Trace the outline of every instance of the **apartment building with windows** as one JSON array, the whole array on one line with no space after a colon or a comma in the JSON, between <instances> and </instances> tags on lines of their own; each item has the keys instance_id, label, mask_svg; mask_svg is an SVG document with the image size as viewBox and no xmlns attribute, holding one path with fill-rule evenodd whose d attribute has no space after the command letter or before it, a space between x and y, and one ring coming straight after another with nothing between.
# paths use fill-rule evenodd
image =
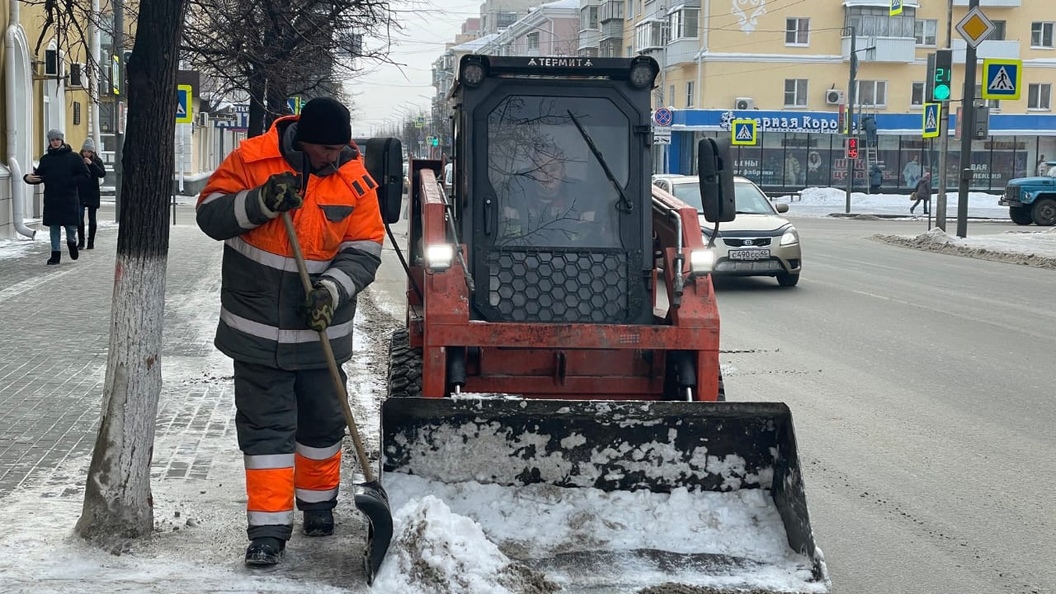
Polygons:
<instances>
[{"instance_id":1,"label":"apartment building with windows","mask_svg":"<svg viewBox=\"0 0 1056 594\"><path fill-rule=\"evenodd\" d=\"M856 81L856 114L874 117L878 127L878 159L885 168L884 187L906 189L920 167L937 173L939 140L924 140L921 136L927 54L946 46L947 2L905 1L902 15L890 16L888 0L626 0L626 54L644 53L653 56L664 68L656 105L674 108L673 142L656 165L658 170L691 174L695 166L695 143L703 136L728 137L731 118L755 118L760 132L759 145L737 149L737 171L768 187L800 188L811 185L845 185L847 169L839 113L848 96L852 26L858 61ZM984 57L1023 60L1022 97L1015 101L976 102L991 107L989 139L972 141L973 189L999 191L1011 177L1032 174L1041 155L1056 159L1056 116L1053 112L1052 84L1056 76L1055 16L1048 0L980 0L981 9L997 28L978 48L977 82L982 80L981 68ZM962 98L966 43L953 29L954 73L949 130L956 131L956 110ZM955 187L958 179L959 142L951 141L947 184ZM968 0L952 0L954 25L967 13ZM855 182L865 186L865 161L856 162Z\"/></svg>"},{"instance_id":2,"label":"apartment building with windows","mask_svg":"<svg viewBox=\"0 0 1056 594\"><path fill-rule=\"evenodd\" d=\"M705 136L728 138L732 118L749 117L758 121L759 144L736 149L737 171L770 188L801 188L808 185L846 185L845 135L841 133L841 112L848 98L852 26L858 64L855 86L855 128L860 117L873 117L879 131L876 158L885 168L884 187L909 190L910 182L925 168L937 174L939 139L922 139L927 54L947 46L947 6L952 5L953 94L947 116L951 135L957 130L956 108L961 104L966 44L953 27L968 11L968 0L904 0L902 15L889 15L890 0L580 0L568 4L579 6L576 55L611 57L649 54L663 67L653 101L674 111L672 144L655 150L657 172L694 173L696 141ZM1056 114L1053 110L1053 83L1056 78L1056 17L1049 0L980 0L980 7L996 27L992 35L978 46L977 82L982 80L982 62L986 57L1023 60L1021 99L976 103L990 107L989 138L972 142L973 189L999 191L1010 178L1034 172L1042 155L1056 160ZM486 53L570 53L541 46L546 24L538 25L539 41L510 42L506 30L476 50ZM956 186L959 176L959 142L951 139L946 185ZM527 18L545 21L535 12L563 2L534 2ZM856 183L865 186L866 161L854 162Z\"/></svg>"}]
</instances>

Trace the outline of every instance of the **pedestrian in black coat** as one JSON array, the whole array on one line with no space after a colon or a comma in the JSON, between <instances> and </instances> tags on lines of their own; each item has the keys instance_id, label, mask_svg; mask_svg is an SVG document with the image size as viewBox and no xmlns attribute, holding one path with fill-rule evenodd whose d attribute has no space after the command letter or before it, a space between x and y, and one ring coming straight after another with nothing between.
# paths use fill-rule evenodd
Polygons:
<instances>
[{"instance_id":1,"label":"pedestrian in black coat","mask_svg":"<svg viewBox=\"0 0 1056 594\"><path fill-rule=\"evenodd\" d=\"M100 184L106 173L105 165L96 153L94 141L88 137L82 145L80 154L89 171L89 177L81 181L78 189L80 202L80 210L78 220L78 248L85 248L85 215L87 211L88 221L87 250L94 249L94 243L97 227L97 210L100 205Z\"/></svg>"},{"instance_id":2,"label":"pedestrian in black coat","mask_svg":"<svg viewBox=\"0 0 1056 594\"><path fill-rule=\"evenodd\" d=\"M51 250L51 257L46 264L52 265L60 263L61 253L60 243L62 228L66 230L67 245L72 259L76 260L78 256L76 232L79 210L79 200L78 187L82 180L88 178L88 170L81 157L65 144L63 133L55 128L46 133L49 144L47 152L42 156L32 173L27 173L23 178L26 183L33 185L44 183L43 214L43 224L50 228Z\"/></svg>"},{"instance_id":3,"label":"pedestrian in black coat","mask_svg":"<svg viewBox=\"0 0 1056 594\"><path fill-rule=\"evenodd\" d=\"M913 198L914 200L909 212L913 213L916 206L923 201L923 212L925 215L929 214L930 199L932 191L931 184L931 176L929 172L925 172L921 177L918 182L915 189Z\"/></svg>"}]
</instances>

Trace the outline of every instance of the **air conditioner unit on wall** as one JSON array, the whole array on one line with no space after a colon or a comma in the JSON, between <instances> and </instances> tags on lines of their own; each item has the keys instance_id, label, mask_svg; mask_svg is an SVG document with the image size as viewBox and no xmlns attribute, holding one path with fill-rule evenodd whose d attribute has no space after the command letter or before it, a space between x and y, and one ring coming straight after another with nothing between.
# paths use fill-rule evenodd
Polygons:
<instances>
[{"instance_id":1,"label":"air conditioner unit on wall","mask_svg":"<svg viewBox=\"0 0 1056 594\"><path fill-rule=\"evenodd\" d=\"M828 89L825 94L825 100L827 105L837 105L844 104L845 100L845 95L844 91L835 89Z\"/></svg>"},{"instance_id":2,"label":"air conditioner unit on wall","mask_svg":"<svg viewBox=\"0 0 1056 594\"><path fill-rule=\"evenodd\" d=\"M750 97L737 97L735 101L734 109L741 110L748 110L754 108L754 99Z\"/></svg>"},{"instance_id":3,"label":"air conditioner unit on wall","mask_svg":"<svg viewBox=\"0 0 1056 594\"><path fill-rule=\"evenodd\" d=\"M85 88L87 85L87 74L85 64L75 62L70 64L69 78L68 83L68 88Z\"/></svg>"}]
</instances>

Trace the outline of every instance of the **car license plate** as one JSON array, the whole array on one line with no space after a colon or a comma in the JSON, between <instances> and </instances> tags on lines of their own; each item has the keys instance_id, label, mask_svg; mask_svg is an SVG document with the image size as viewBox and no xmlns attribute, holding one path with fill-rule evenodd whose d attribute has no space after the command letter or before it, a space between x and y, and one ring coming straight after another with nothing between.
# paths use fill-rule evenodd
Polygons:
<instances>
[{"instance_id":1,"label":"car license plate","mask_svg":"<svg viewBox=\"0 0 1056 594\"><path fill-rule=\"evenodd\" d=\"M737 250L729 250L728 257L732 260L764 260L770 257L770 249L739 249Z\"/></svg>"}]
</instances>

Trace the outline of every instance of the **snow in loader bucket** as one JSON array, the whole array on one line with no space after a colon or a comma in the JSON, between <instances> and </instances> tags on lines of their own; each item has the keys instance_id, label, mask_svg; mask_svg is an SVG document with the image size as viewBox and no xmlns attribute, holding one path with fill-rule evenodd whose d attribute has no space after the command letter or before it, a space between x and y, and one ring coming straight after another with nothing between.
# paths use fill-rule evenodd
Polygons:
<instances>
[{"instance_id":1,"label":"snow in loader bucket","mask_svg":"<svg viewBox=\"0 0 1056 594\"><path fill-rule=\"evenodd\" d=\"M382 407L383 478L394 509L434 496L454 515L470 518L506 557L541 576L559 592L619 592L697 594L716 592L828 592L831 586L823 557L813 540L790 409L777 403L633 402L461 398L389 398Z\"/></svg>"}]
</instances>

